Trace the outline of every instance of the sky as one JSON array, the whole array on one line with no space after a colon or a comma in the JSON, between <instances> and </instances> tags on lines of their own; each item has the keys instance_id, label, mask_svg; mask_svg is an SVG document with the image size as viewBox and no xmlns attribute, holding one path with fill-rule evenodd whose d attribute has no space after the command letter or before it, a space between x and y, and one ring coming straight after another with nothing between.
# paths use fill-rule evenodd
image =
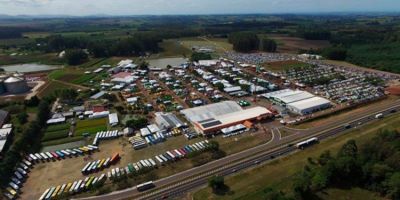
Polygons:
<instances>
[{"instance_id":1,"label":"sky","mask_svg":"<svg viewBox=\"0 0 400 200\"><path fill-rule=\"evenodd\" d=\"M0 14L13 15L70 15L75 16L100 15L160 15L191 14L222 14L279 13L313 13L336 12L396 12L400 11L400 0L0 0Z\"/></svg>"}]
</instances>

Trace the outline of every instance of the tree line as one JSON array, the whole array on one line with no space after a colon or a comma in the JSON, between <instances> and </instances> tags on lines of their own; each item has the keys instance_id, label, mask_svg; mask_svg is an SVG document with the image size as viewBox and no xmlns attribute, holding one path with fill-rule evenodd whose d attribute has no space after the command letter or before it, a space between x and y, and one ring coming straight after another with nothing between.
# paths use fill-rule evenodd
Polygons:
<instances>
[{"instance_id":1,"label":"tree line","mask_svg":"<svg viewBox=\"0 0 400 200\"><path fill-rule=\"evenodd\" d=\"M49 117L50 113L50 105L53 100L54 99L44 98L39 102L36 97L33 101L26 102L26 104L37 104L38 110L36 117L36 120L30 122L27 127L22 133L20 137L14 138L15 141L8 151L5 154L0 164L0 185L5 186L9 181L14 172L15 166L22 160L24 156L31 152L35 152L39 151L40 147L40 142L42 135L42 131L46 126L46 122Z\"/></svg>"},{"instance_id":2,"label":"tree line","mask_svg":"<svg viewBox=\"0 0 400 200\"><path fill-rule=\"evenodd\" d=\"M235 51L247 53L248 52L255 51L259 50L269 52L275 52L277 49L277 44L274 40L264 37L259 37L256 33L252 32L234 32L236 33L231 33L228 38L228 42L232 44Z\"/></svg>"}]
</instances>

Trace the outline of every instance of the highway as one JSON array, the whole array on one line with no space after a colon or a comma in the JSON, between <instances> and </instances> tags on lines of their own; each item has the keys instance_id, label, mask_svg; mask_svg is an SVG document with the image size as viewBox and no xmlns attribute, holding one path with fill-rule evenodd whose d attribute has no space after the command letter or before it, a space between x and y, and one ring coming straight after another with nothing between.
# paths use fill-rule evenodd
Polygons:
<instances>
[{"instance_id":1,"label":"highway","mask_svg":"<svg viewBox=\"0 0 400 200\"><path fill-rule=\"evenodd\" d=\"M120 191L116 191L109 194L84 198L82 199L94 199L98 200L113 199L162 199L168 197L178 196L197 187L207 183L208 178L214 175L220 175L225 176L256 165L269 160L297 151L293 144L312 137L316 137L320 140L335 136L341 133L345 133L349 129L363 125L369 122L380 120L375 118L375 114L382 113L386 116L393 114L395 111L400 110L400 102L397 101L390 104L374 107L362 113L358 113L336 121L322 127L317 127L303 131L299 134L292 137L275 140L278 136L274 133L274 138L271 142L254 147L238 153L227 156L223 158L192 169L187 170L165 178L154 181L156 188L145 192L140 193L133 187Z\"/></svg>"}]
</instances>

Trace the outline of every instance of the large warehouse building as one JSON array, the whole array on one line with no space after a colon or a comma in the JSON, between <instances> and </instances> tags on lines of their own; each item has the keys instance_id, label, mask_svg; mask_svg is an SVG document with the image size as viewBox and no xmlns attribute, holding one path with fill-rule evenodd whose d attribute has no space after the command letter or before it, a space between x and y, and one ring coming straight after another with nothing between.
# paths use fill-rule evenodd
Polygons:
<instances>
[{"instance_id":1,"label":"large warehouse building","mask_svg":"<svg viewBox=\"0 0 400 200\"><path fill-rule=\"evenodd\" d=\"M277 104L287 108L289 110L300 115L307 115L320 110L326 109L332 106L331 102L328 100L314 95L308 92L299 90L283 89L285 90L281 90L269 93L263 94L264 97Z\"/></svg>"},{"instance_id":2,"label":"large warehouse building","mask_svg":"<svg viewBox=\"0 0 400 200\"><path fill-rule=\"evenodd\" d=\"M222 129L236 125L241 124L247 121L253 121L271 117L272 113L267 109L263 107L255 107L243 110L236 102L232 101L226 101L222 102L183 110L181 112L194 126L196 130L200 133L205 134L211 134L216 133Z\"/></svg>"}]
</instances>

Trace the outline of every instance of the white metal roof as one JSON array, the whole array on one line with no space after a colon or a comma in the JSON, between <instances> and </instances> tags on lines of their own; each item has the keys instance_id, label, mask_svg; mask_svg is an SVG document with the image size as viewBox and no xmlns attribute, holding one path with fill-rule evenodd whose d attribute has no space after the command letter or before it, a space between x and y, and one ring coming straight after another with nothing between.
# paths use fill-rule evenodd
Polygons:
<instances>
[{"instance_id":1,"label":"white metal roof","mask_svg":"<svg viewBox=\"0 0 400 200\"><path fill-rule=\"evenodd\" d=\"M296 102L288 104L288 106L292 107L298 110L305 110L307 109L316 107L332 103L328 100L320 97L314 97L312 98L311 98Z\"/></svg>"},{"instance_id":2,"label":"white metal roof","mask_svg":"<svg viewBox=\"0 0 400 200\"><path fill-rule=\"evenodd\" d=\"M117 113L113 113L109 114L109 124L117 124L119 121Z\"/></svg>"},{"instance_id":3,"label":"white metal roof","mask_svg":"<svg viewBox=\"0 0 400 200\"><path fill-rule=\"evenodd\" d=\"M232 101L225 101L221 102L198 107L181 110L180 112L185 115L185 116L188 120L193 122L198 121L200 121L216 117L216 116L223 115L229 113L236 112L242 110L242 108L236 102Z\"/></svg>"}]
</instances>

